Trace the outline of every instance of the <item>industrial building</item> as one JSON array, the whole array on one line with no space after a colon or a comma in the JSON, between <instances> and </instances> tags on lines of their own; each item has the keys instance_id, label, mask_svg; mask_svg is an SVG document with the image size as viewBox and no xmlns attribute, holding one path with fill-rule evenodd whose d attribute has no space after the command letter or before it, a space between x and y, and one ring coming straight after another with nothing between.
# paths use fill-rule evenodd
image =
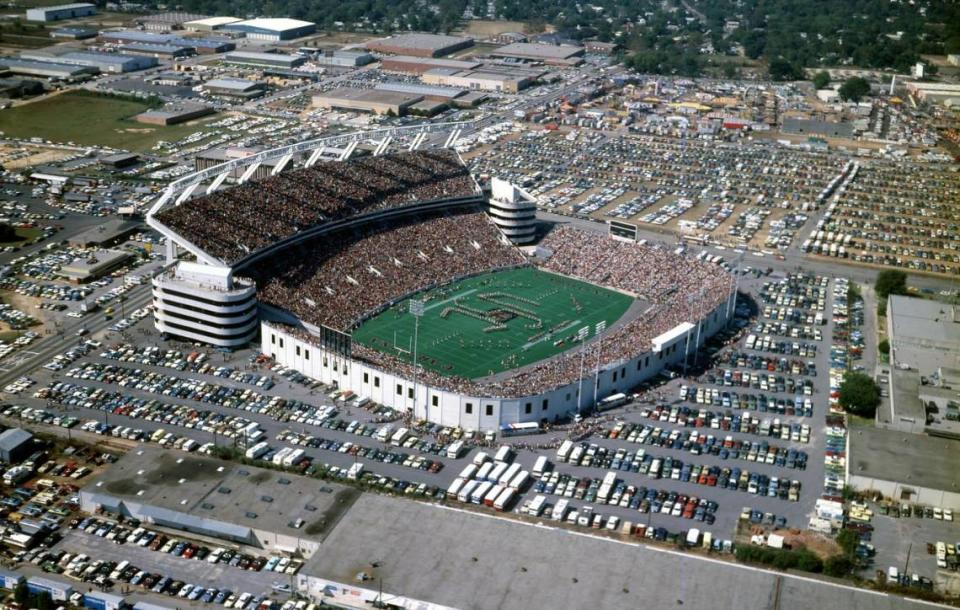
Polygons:
<instances>
[{"instance_id":1,"label":"industrial building","mask_svg":"<svg viewBox=\"0 0 960 610\"><path fill-rule=\"evenodd\" d=\"M86 17L95 15L97 11L95 5L91 3L73 3L68 4L28 9L26 13L26 17L28 21L36 21L47 22Z\"/></svg>"},{"instance_id":2,"label":"industrial building","mask_svg":"<svg viewBox=\"0 0 960 610\"><path fill-rule=\"evenodd\" d=\"M122 45L133 44L156 45L170 45L190 48L199 54L207 54L224 53L234 50L237 46L231 41L218 38L186 38L173 34L166 34L126 30L115 32L102 32L99 37L101 41Z\"/></svg>"},{"instance_id":3,"label":"industrial building","mask_svg":"<svg viewBox=\"0 0 960 610\"><path fill-rule=\"evenodd\" d=\"M84 40L94 38L98 35L98 31L94 28L84 27L63 27L50 32L50 37L55 39L74 40Z\"/></svg>"},{"instance_id":4,"label":"industrial building","mask_svg":"<svg viewBox=\"0 0 960 610\"><path fill-rule=\"evenodd\" d=\"M360 492L334 483L195 455L165 451L159 447L145 445L128 453L80 492L81 509L93 513L99 510L163 527L275 552L300 553L307 558L315 552L328 527L327 520L331 513L347 510Z\"/></svg>"},{"instance_id":5,"label":"industrial building","mask_svg":"<svg viewBox=\"0 0 960 610\"><path fill-rule=\"evenodd\" d=\"M246 51L235 51L227 54L224 59L224 63L254 67L261 67L292 69L301 65L306 62L305 57L294 55L275 53L250 52Z\"/></svg>"},{"instance_id":6,"label":"industrial building","mask_svg":"<svg viewBox=\"0 0 960 610\"><path fill-rule=\"evenodd\" d=\"M374 62L375 58L370 53L351 51L336 50L334 51L320 52L314 59L315 62L322 65L351 68L357 68Z\"/></svg>"},{"instance_id":7,"label":"industrial building","mask_svg":"<svg viewBox=\"0 0 960 610\"><path fill-rule=\"evenodd\" d=\"M208 18L208 16L204 15L179 11L171 11L144 16L136 19L135 23L141 26L146 30L152 32L168 32L183 29L185 23Z\"/></svg>"},{"instance_id":8,"label":"industrial building","mask_svg":"<svg viewBox=\"0 0 960 610\"><path fill-rule=\"evenodd\" d=\"M193 32L207 32L219 30L228 25L240 22L243 20L233 17L220 16L216 17L211 17L189 21L183 24L184 29Z\"/></svg>"},{"instance_id":9,"label":"industrial building","mask_svg":"<svg viewBox=\"0 0 960 610\"><path fill-rule=\"evenodd\" d=\"M186 122L216 113L213 108L201 104L181 103L179 104L169 104L160 109L147 111L136 116L136 121L140 123L167 126Z\"/></svg>"},{"instance_id":10,"label":"industrial building","mask_svg":"<svg viewBox=\"0 0 960 610\"><path fill-rule=\"evenodd\" d=\"M95 280L108 274L120 268L132 258L132 254L127 251L106 249L108 250L99 250L84 257L78 258L60 268L59 275L73 282L82 283Z\"/></svg>"},{"instance_id":11,"label":"industrial building","mask_svg":"<svg viewBox=\"0 0 960 610\"><path fill-rule=\"evenodd\" d=\"M313 107L332 109L341 109L371 112L378 114L385 114L392 113L397 116L405 114L410 107L424 100L422 95L393 91L374 89L361 89L350 87L341 87L312 97Z\"/></svg>"},{"instance_id":12,"label":"industrial building","mask_svg":"<svg viewBox=\"0 0 960 610\"><path fill-rule=\"evenodd\" d=\"M132 43L119 46L120 50L130 54L152 57L159 59L176 59L191 56L196 54L196 50L191 46L185 46L166 44Z\"/></svg>"},{"instance_id":13,"label":"industrial building","mask_svg":"<svg viewBox=\"0 0 960 610\"><path fill-rule=\"evenodd\" d=\"M0 78L0 97L10 99L14 99L34 95L38 95L44 93L44 86L40 81L17 78Z\"/></svg>"},{"instance_id":14,"label":"industrial building","mask_svg":"<svg viewBox=\"0 0 960 610\"><path fill-rule=\"evenodd\" d=\"M72 80L92 76L100 73L97 68L45 61L31 61L14 58L1 58L0 67L13 74L60 80Z\"/></svg>"},{"instance_id":15,"label":"industrial building","mask_svg":"<svg viewBox=\"0 0 960 610\"><path fill-rule=\"evenodd\" d=\"M374 88L381 91L388 91L421 96L425 99L433 101L450 102L467 93L466 89L448 87L425 85L390 82L376 85Z\"/></svg>"},{"instance_id":16,"label":"industrial building","mask_svg":"<svg viewBox=\"0 0 960 610\"><path fill-rule=\"evenodd\" d=\"M431 70L423 74L421 79L426 84L460 87L465 89L489 91L500 91L510 93L516 93L530 86L547 72L540 70L533 70L519 66L484 65L478 68L467 70L455 70L440 68Z\"/></svg>"},{"instance_id":17,"label":"industrial building","mask_svg":"<svg viewBox=\"0 0 960 610\"><path fill-rule=\"evenodd\" d=\"M115 53L85 52L71 52L60 55L52 56L45 52L22 52L20 58L30 61L48 61L63 64L94 68L103 73L117 74L131 72L150 68L158 65L157 59L153 57L139 56Z\"/></svg>"},{"instance_id":18,"label":"industrial building","mask_svg":"<svg viewBox=\"0 0 960 610\"><path fill-rule=\"evenodd\" d=\"M423 74L434 69L446 69L460 71L478 68L482 62L472 61L417 57L409 55L399 55L381 58L381 67L383 71L411 74Z\"/></svg>"},{"instance_id":19,"label":"industrial building","mask_svg":"<svg viewBox=\"0 0 960 610\"><path fill-rule=\"evenodd\" d=\"M952 84L936 82L907 82L906 87L909 92L914 95L920 100L933 104L940 103L950 103L954 105L960 105L960 84Z\"/></svg>"},{"instance_id":20,"label":"industrial building","mask_svg":"<svg viewBox=\"0 0 960 610\"><path fill-rule=\"evenodd\" d=\"M612 610L647 608L764 608L772 606L784 609L811 608L834 610L868 607L874 610L921 609L928 603L869 591L819 579L706 558L697 553L671 552L661 548L588 535L543 523L529 523L399 498L365 493L343 514L296 577L297 590L313 599L359 607L375 606L381 599L398 608L494 610L504 608L601 608Z\"/></svg>"},{"instance_id":21,"label":"industrial building","mask_svg":"<svg viewBox=\"0 0 960 610\"><path fill-rule=\"evenodd\" d=\"M932 300L898 295L888 297L886 314L888 340L890 345L890 371L887 379L890 408L889 425L901 431L921 432L930 429L934 419L942 419L950 400L960 405L960 383L954 385L953 381L960 366L960 307Z\"/></svg>"},{"instance_id":22,"label":"industrial building","mask_svg":"<svg viewBox=\"0 0 960 610\"><path fill-rule=\"evenodd\" d=\"M99 163L106 168L113 170L120 170L137 164L141 158L136 153L121 152L104 156L99 158Z\"/></svg>"},{"instance_id":23,"label":"industrial building","mask_svg":"<svg viewBox=\"0 0 960 610\"><path fill-rule=\"evenodd\" d=\"M73 585L48 578L34 576L27 579L27 587L29 592L35 595L43 593L47 593L54 602L67 602L74 593Z\"/></svg>"},{"instance_id":24,"label":"industrial building","mask_svg":"<svg viewBox=\"0 0 960 610\"><path fill-rule=\"evenodd\" d=\"M316 25L311 22L286 18L258 18L226 24L220 29L243 34L247 39L273 41L291 40L312 34L316 31Z\"/></svg>"},{"instance_id":25,"label":"industrial building","mask_svg":"<svg viewBox=\"0 0 960 610\"><path fill-rule=\"evenodd\" d=\"M266 85L261 82L252 81L244 79L230 78L219 78L208 81L202 85L203 90L212 96L225 97L247 100L254 99L263 95L266 91Z\"/></svg>"},{"instance_id":26,"label":"industrial building","mask_svg":"<svg viewBox=\"0 0 960 610\"><path fill-rule=\"evenodd\" d=\"M440 57L474 46L474 38L422 33L407 33L368 42L365 47L371 51L388 54L405 55L420 57Z\"/></svg>"},{"instance_id":27,"label":"industrial building","mask_svg":"<svg viewBox=\"0 0 960 610\"><path fill-rule=\"evenodd\" d=\"M30 454L33 444L33 435L29 432L21 428L10 428L0 434L0 462L7 464L12 464L20 462Z\"/></svg>"},{"instance_id":28,"label":"industrial building","mask_svg":"<svg viewBox=\"0 0 960 610\"><path fill-rule=\"evenodd\" d=\"M849 437L847 482L853 489L865 492L878 492L896 501L960 510L960 472L956 467L957 457L960 453L960 441L954 439L872 427L853 428Z\"/></svg>"},{"instance_id":29,"label":"industrial building","mask_svg":"<svg viewBox=\"0 0 960 610\"><path fill-rule=\"evenodd\" d=\"M252 148L230 147L228 148L210 148L197 153L194 157L195 170L200 171L237 159L248 157L256 154L260 150ZM250 178L256 180L262 179L271 175L278 161L268 159L258 166ZM231 171L230 178L239 179L248 168L242 166Z\"/></svg>"},{"instance_id":30,"label":"industrial building","mask_svg":"<svg viewBox=\"0 0 960 610\"><path fill-rule=\"evenodd\" d=\"M508 58L517 60L541 62L548 65L567 66L575 66L582 63L582 57L585 53L585 49L577 46L530 43L515 43L498 48L491 52L490 56Z\"/></svg>"}]
</instances>

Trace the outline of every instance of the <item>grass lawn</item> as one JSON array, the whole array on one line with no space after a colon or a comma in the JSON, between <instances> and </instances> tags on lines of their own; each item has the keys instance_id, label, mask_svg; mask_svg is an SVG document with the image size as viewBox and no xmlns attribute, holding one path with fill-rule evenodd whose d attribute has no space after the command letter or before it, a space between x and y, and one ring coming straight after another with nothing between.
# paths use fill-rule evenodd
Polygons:
<instances>
[{"instance_id":1,"label":"grass lawn","mask_svg":"<svg viewBox=\"0 0 960 610\"><path fill-rule=\"evenodd\" d=\"M174 141L201 129L200 125L155 126L138 123L132 117L151 108L146 102L121 99L85 91L72 91L20 106L0 110L0 128L7 136L24 138L37 137L56 142L72 142L82 145L98 145L143 152L149 150L159 140Z\"/></svg>"},{"instance_id":2,"label":"grass lawn","mask_svg":"<svg viewBox=\"0 0 960 610\"><path fill-rule=\"evenodd\" d=\"M15 232L18 237L16 240L5 242L0 241L0 247L20 245L30 242L43 233L43 229L34 227L35 228L16 228Z\"/></svg>"},{"instance_id":3,"label":"grass lawn","mask_svg":"<svg viewBox=\"0 0 960 610\"><path fill-rule=\"evenodd\" d=\"M422 293L415 297L426 302L425 313L420 322L418 360L426 368L442 374L476 378L539 361L576 346L576 334L583 326L589 326L592 333L595 323L605 321L608 327L625 313L633 301L630 296L579 281L531 268L522 268L484 274ZM414 319L405 300L365 322L352 333L354 341L410 361L414 327Z\"/></svg>"}]
</instances>

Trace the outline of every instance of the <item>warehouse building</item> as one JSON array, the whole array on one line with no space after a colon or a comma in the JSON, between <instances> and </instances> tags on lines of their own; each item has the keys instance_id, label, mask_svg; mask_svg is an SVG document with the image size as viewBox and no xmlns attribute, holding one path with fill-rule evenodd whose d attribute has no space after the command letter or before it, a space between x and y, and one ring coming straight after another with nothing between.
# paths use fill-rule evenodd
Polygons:
<instances>
[{"instance_id":1,"label":"warehouse building","mask_svg":"<svg viewBox=\"0 0 960 610\"><path fill-rule=\"evenodd\" d=\"M98 68L45 61L31 61L13 58L1 58L0 66L13 74L38 77L59 80L75 80L99 74Z\"/></svg>"},{"instance_id":2,"label":"warehouse building","mask_svg":"<svg viewBox=\"0 0 960 610\"><path fill-rule=\"evenodd\" d=\"M233 147L226 148L211 148L197 153L194 157L195 170L200 171L237 159L248 157L261 151L257 148ZM257 180L270 176L280 159L267 159L259 165L250 179ZM230 172L230 178L239 179L248 168L241 165Z\"/></svg>"},{"instance_id":3,"label":"warehouse building","mask_svg":"<svg viewBox=\"0 0 960 610\"><path fill-rule=\"evenodd\" d=\"M852 123L844 122L828 121L796 117L785 117L783 120L782 131L785 133L825 137L851 138L854 134L854 129Z\"/></svg>"},{"instance_id":4,"label":"warehouse building","mask_svg":"<svg viewBox=\"0 0 960 610\"><path fill-rule=\"evenodd\" d=\"M226 63L251 67L262 67L292 69L300 66L306 61L304 57L286 54L238 51L228 53L223 60Z\"/></svg>"},{"instance_id":5,"label":"warehouse building","mask_svg":"<svg viewBox=\"0 0 960 610\"><path fill-rule=\"evenodd\" d=\"M357 68L374 62L375 58L370 53L338 50L321 52L314 59L315 62L322 65L351 68Z\"/></svg>"},{"instance_id":6,"label":"warehouse building","mask_svg":"<svg viewBox=\"0 0 960 610\"><path fill-rule=\"evenodd\" d=\"M133 55L153 57L159 59L165 59L169 60L191 56L196 54L195 48L191 46L185 46L166 44L131 43L119 46L120 50Z\"/></svg>"},{"instance_id":7,"label":"warehouse building","mask_svg":"<svg viewBox=\"0 0 960 610\"><path fill-rule=\"evenodd\" d=\"M84 257L78 258L60 268L59 275L71 281L78 283L83 283L96 280L124 266L132 257L131 252L120 250L99 250Z\"/></svg>"},{"instance_id":8,"label":"warehouse building","mask_svg":"<svg viewBox=\"0 0 960 610\"><path fill-rule=\"evenodd\" d=\"M414 84L398 83L392 82L390 83L382 83L375 86L375 90L397 92L412 95L418 95L427 100L443 102L449 102L467 93L466 89L447 87Z\"/></svg>"},{"instance_id":9,"label":"warehouse building","mask_svg":"<svg viewBox=\"0 0 960 610\"><path fill-rule=\"evenodd\" d=\"M376 606L380 599L397 608L494 610L504 608L602 608L606 610L633 610L639 608L760 608L846 610L853 608L920 610L929 604L823 580L710 559L699 553L666 552L661 548L592 536L543 523L529 523L398 498L366 493L346 511L296 577L297 589L311 598L355 608Z\"/></svg>"},{"instance_id":10,"label":"warehouse building","mask_svg":"<svg viewBox=\"0 0 960 610\"><path fill-rule=\"evenodd\" d=\"M458 71L474 69L480 66L482 62L433 58L414 57L410 55L387 56L381 59L381 67L383 71L411 74L423 74L434 69L446 69Z\"/></svg>"},{"instance_id":11,"label":"warehouse building","mask_svg":"<svg viewBox=\"0 0 960 610\"><path fill-rule=\"evenodd\" d=\"M233 50L237 47L232 41L218 38L186 38L176 35L126 30L114 32L102 32L99 37L101 41L120 45L131 44L160 45L171 45L192 48L199 54L225 53Z\"/></svg>"},{"instance_id":12,"label":"warehouse building","mask_svg":"<svg viewBox=\"0 0 960 610\"><path fill-rule=\"evenodd\" d=\"M72 52L52 57L42 52L25 52L20 54L22 59L33 61L52 61L57 63L95 68L103 73L117 74L131 72L150 68L158 65L157 58L115 53L83 52Z\"/></svg>"},{"instance_id":13,"label":"warehouse building","mask_svg":"<svg viewBox=\"0 0 960 610\"><path fill-rule=\"evenodd\" d=\"M891 427L903 431L923 432L938 418L942 419L950 401L959 402L958 390L951 389L955 371L960 368L960 307L932 300L892 294L887 301L887 334L890 347L890 372L887 378L890 410L889 423Z\"/></svg>"},{"instance_id":14,"label":"warehouse building","mask_svg":"<svg viewBox=\"0 0 960 610\"><path fill-rule=\"evenodd\" d=\"M38 95L44 93L44 87L41 81L17 78L0 78L0 97L10 99L15 99L27 96Z\"/></svg>"},{"instance_id":15,"label":"warehouse building","mask_svg":"<svg viewBox=\"0 0 960 610\"><path fill-rule=\"evenodd\" d=\"M72 3L68 4L35 8L27 10L26 15L27 20L34 21L48 22L92 16L96 14L96 6L91 3Z\"/></svg>"},{"instance_id":16,"label":"warehouse building","mask_svg":"<svg viewBox=\"0 0 960 610\"><path fill-rule=\"evenodd\" d=\"M31 452L33 444L33 435L29 432L21 428L11 428L4 431L0 436L0 462L7 464L13 464L18 463L28 456Z\"/></svg>"},{"instance_id":17,"label":"warehouse building","mask_svg":"<svg viewBox=\"0 0 960 610\"><path fill-rule=\"evenodd\" d=\"M181 103L177 104L168 104L160 109L147 111L136 116L136 121L141 123L165 126L173 125L186 122L204 117L216 113L213 108L200 104Z\"/></svg>"},{"instance_id":18,"label":"warehouse building","mask_svg":"<svg viewBox=\"0 0 960 610\"><path fill-rule=\"evenodd\" d=\"M558 45L531 43L515 43L497 49L490 53L491 56L508 58L517 60L541 62L548 65L567 66L579 66L583 61L582 57L585 53L585 48L566 45Z\"/></svg>"},{"instance_id":19,"label":"warehouse building","mask_svg":"<svg viewBox=\"0 0 960 610\"><path fill-rule=\"evenodd\" d=\"M407 33L368 42L365 47L371 51L388 54L405 55L419 57L441 57L474 46L474 38L422 33Z\"/></svg>"},{"instance_id":20,"label":"warehouse building","mask_svg":"<svg viewBox=\"0 0 960 610\"><path fill-rule=\"evenodd\" d=\"M87 230L70 238L67 242L72 246L82 248L96 247L105 248L121 243L141 229L142 225L138 223L116 219L112 219L102 224Z\"/></svg>"},{"instance_id":21,"label":"warehouse building","mask_svg":"<svg viewBox=\"0 0 960 610\"><path fill-rule=\"evenodd\" d=\"M48 594L53 601L58 602L64 602L68 601L74 592L72 585L56 580L34 576L27 579L27 586L28 590L31 594L38 595L44 593Z\"/></svg>"},{"instance_id":22,"label":"warehouse building","mask_svg":"<svg viewBox=\"0 0 960 610\"><path fill-rule=\"evenodd\" d=\"M209 32L219 30L230 24L241 22L243 20L233 17L220 16L218 17L211 17L189 21L182 24L185 30L193 32Z\"/></svg>"},{"instance_id":23,"label":"warehouse building","mask_svg":"<svg viewBox=\"0 0 960 610\"><path fill-rule=\"evenodd\" d=\"M906 85L907 90L921 100L932 104L943 103L960 104L960 84L952 84L936 82L907 82Z\"/></svg>"},{"instance_id":24,"label":"warehouse building","mask_svg":"<svg viewBox=\"0 0 960 610\"><path fill-rule=\"evenodd\" d=\"M92 513L99 510L167 528L254 547L273 552L299 553L308 557L316 550L329 525L327 521L329 517L349 508L359 494L356 490L328 482L191 454L180 454L145 445L128 453L80 492L81 509Z\"/></svg>"},{"instance_id":25,"label":"warehouse building","mask_svg":"<svg viewBox=\"0 0 960 610\"><path fill-rule=\"evenodd\" d=\"M410 107L424 100L422 95L375 89L361 89L350 87L342 87L312 97L314 107L330 109L341 109L387 114L391 113L398 116L405 114Z\"/></svg>"},{"instance_id":26,"label":"warehouse building","mask_svg":"<svg viewBox=\"0 0 960 610\"><path fill-rule=\"evenodd\" d=\"M70 40L84 40L94 38L98 35L98 31L94 28L82 27L63 27L50 32L50 37L55 39Z\"/></svg>"},{"instance_id":27,"label":"warehouse building","mask_svg":"<svg viewBox=\"0 0 960 610\"><path fill-rule=\"evenodd\" d=\"M259 18L231 23L222 27L223 30L242 34L248 39L274 41L290 40L313 34L316 30L316 25L311 22L286 18Z\"/></svg>"},{"instance_id":28,"label":"warehouse building","mask_svg":"<svg viewBox=\"0 0 960 610\"><path fill-rule=\"evenodd\" d=\"M532 70L520 67L513 67L494 65L484 65L476 69L466 70L453 70L440 68L428 71L421 78L423 82L429 84L465 88L463 89L516 93L530 86L547 72L540 70Z\"/></svg>"},{"instance_id":29,"label":"warehouse building","mask_svg":"<svg viewBox=\"0 0 960 610\"><path fill-rule=\"evenodd\" d=\"M960 453L960 441L954 439L872 427L854 428L849 436L848 471L847 479L850 486L858 491L879 493L898 502L907 502L950 509L956 511L960 510L960 471L956 467L957 457Z\"/></svg>"},{"instance_id":30,"label":"warehouse building","mask_svg":"<svg viewBox=\"0 0 960 610\"><path fill-rule=\"evenodd\" d=\"M203 90L213 96L247 100L254 99L263 95L266 91L266 85L261 82L252 81L244 79L230 78L220 78L208 81L202 85Z\"/></svg>"},{"instance_id":31,"label":"warehouse building","mask_svg":"<svg viewBox=\"0 0 960 610\"><path fill-rule=\"evenodd\" d=\"M146 30L152 32L168 32L183 29L184 23L208 18L208 16L180 11L170 11L141 17L136 19L135 23L141 26Z\"/></svg>"}]
</instances>

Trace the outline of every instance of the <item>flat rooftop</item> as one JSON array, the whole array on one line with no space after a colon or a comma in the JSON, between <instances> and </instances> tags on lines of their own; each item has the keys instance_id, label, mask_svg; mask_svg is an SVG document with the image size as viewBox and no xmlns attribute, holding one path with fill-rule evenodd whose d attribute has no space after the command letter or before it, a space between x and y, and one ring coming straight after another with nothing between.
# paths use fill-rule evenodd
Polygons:
<instances>
[{"instance_id":1,"label":"flat rooftop","mask_svg":"<svg viewBox=\"0 0 960 610\"><path fill-rule=\"evenodd\" d=\"M377 89L364 89L349 87L341 87L330 91L316 94L313 99L335 100L402 105L413 103L421 99L421 95L406 92Z\"/></svg>"},{"instance_id":2,"label":"flat rooftop","mask_svg":"<svg viewBox=\"0 0 960 610\"><path fill-rule=\"evenodd\" d=\"M421 33L409 33L376 40L367 43L367 47L373 49L378 48L405 48L420 51L431 51L436 52L454 46L473 42L473 38L444 35Z\"/></svg>"},{"instance_id":3,"label":"flat rooftop","mask_svg":"<svg viewBox=\"0 0 960 610\"><path fill-rule=\"evenodd\" d=\"M960 453L960 441L920 434L875 428L853 428L849 437L849 471L851 476L865 477L900 483L906 485L949 491L955 493L960 489L960 469L956 468Z\"/></svg>"},{"instance_id":4,"label":"flat rooftop","mask_svg":"<svg viewBox=\"0 0 960 610\"><path fill-rule=\"evenodd\" d=\"M141 223L119 219L111 219L101 224L86 230L81 233L69 238L70 243L84 246L91 244L98 244L113 240L123 236L142 226Z\"/></svg>"},{"instance_id":5,"label":"flat rooftop","mask_svg":"<svg viewBox=\"0 0 960 610\"><path fill-rule=\"evenodd\" d=\"M493 51L490 55L505 57L538 58L549 60L556 60L573 58L584 54L584 48L567 45L558 45L534 43L524 43L520 42L503 46Z\"/></svg>"},{"instance_id":6,"label":"flat rooftop","mask_svg":"<svg viewBox=\"0 0 960 610\"><path fill-rule=\"evenodd\" d=\"M398 498L364 494L346 513L300 572L301 585L308 576L376 591L378 579L382 581L384 601L413 608L416 600L457 608L481 610L560 608L680 608L691 610L714 608L776 608L783 610L918 609L926 606L919 602L816 580L708 559L676 551L619 542L547 526L526 524ZM365 584L356 582L360 571L372 577Z\"/></svg>"},{"instance_id":7,"label":"flat rooftop","mask_svg":"<svg viewBox=\"0 0 960 610\"><path fill-rule=\"evenodd\" d=\"M153 506L259 530L318 538L325 533L325 523L332 523L340 512L358 492L351 488L318 480L196 455L164 450L157 446L143 445L127 454L84 488L84 492L112 496L119 499ZM289 524L299 518L307 523L297 530Z\"/></svg>"},{"instance_id":8,"label":"flat rooftop","mask_svg":"<svg viewBox=\"0 0 960 610\"><path fill-rule=\"evenodd\" d=\"M940 367L960 368L960 310L957 306L933 300L895 295L889 298L888 306L892 331L891 342L896 363L906 364L927 374Z\"/></svg>"}]
</instances>

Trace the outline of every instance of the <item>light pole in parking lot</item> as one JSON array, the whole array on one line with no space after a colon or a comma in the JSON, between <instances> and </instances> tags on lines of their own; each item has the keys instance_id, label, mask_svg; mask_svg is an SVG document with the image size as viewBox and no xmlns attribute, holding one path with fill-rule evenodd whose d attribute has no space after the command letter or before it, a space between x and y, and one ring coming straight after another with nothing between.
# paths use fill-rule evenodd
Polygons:
<instances>
[{"instance_id":1,"label":"light pole in parking lot","mask_svg":"<svg viewBox=\"0 0 960 610\"><path fill-rule=\"evenodd\" d=\"M744 256L744 252L740 252L736 258L736 265L734 279L734 289L728 301L726 311L726 326L729 326L732 320L732 309L735 309L736 300L739 287L741 264Z\"/></svg>"},{"instance_id":2,"label":"light pole in parking lot","mask_svg":"<svg viewBox=\"0 0 960 610\"><path fill-rule=\"evenodd\" d=\"M414 316L415 322L413 350L414 384L413 411L414 417L417 417L418 379L418 333L420 318L424 315L425 309L425 305L423 300L413 299L409 303L409 313ZM425 409L424 418L427 419L426 414L426 402Z\"/></svg>"},{"instance_id":3,"label":"light pole in parking lot","mask_svg":"<svg viewBox=\"0 0 960 610\"><path fill-rule=\"evenodd\" d=\"M585 352L584 349L584 342L589 333L589 326L585 326L580 329L577 334L577 338L581 343L581 356L578 391L577 402L577 415L580 415L581 411L582 399L583 373Z\"/></svg>"}]
</instances>

